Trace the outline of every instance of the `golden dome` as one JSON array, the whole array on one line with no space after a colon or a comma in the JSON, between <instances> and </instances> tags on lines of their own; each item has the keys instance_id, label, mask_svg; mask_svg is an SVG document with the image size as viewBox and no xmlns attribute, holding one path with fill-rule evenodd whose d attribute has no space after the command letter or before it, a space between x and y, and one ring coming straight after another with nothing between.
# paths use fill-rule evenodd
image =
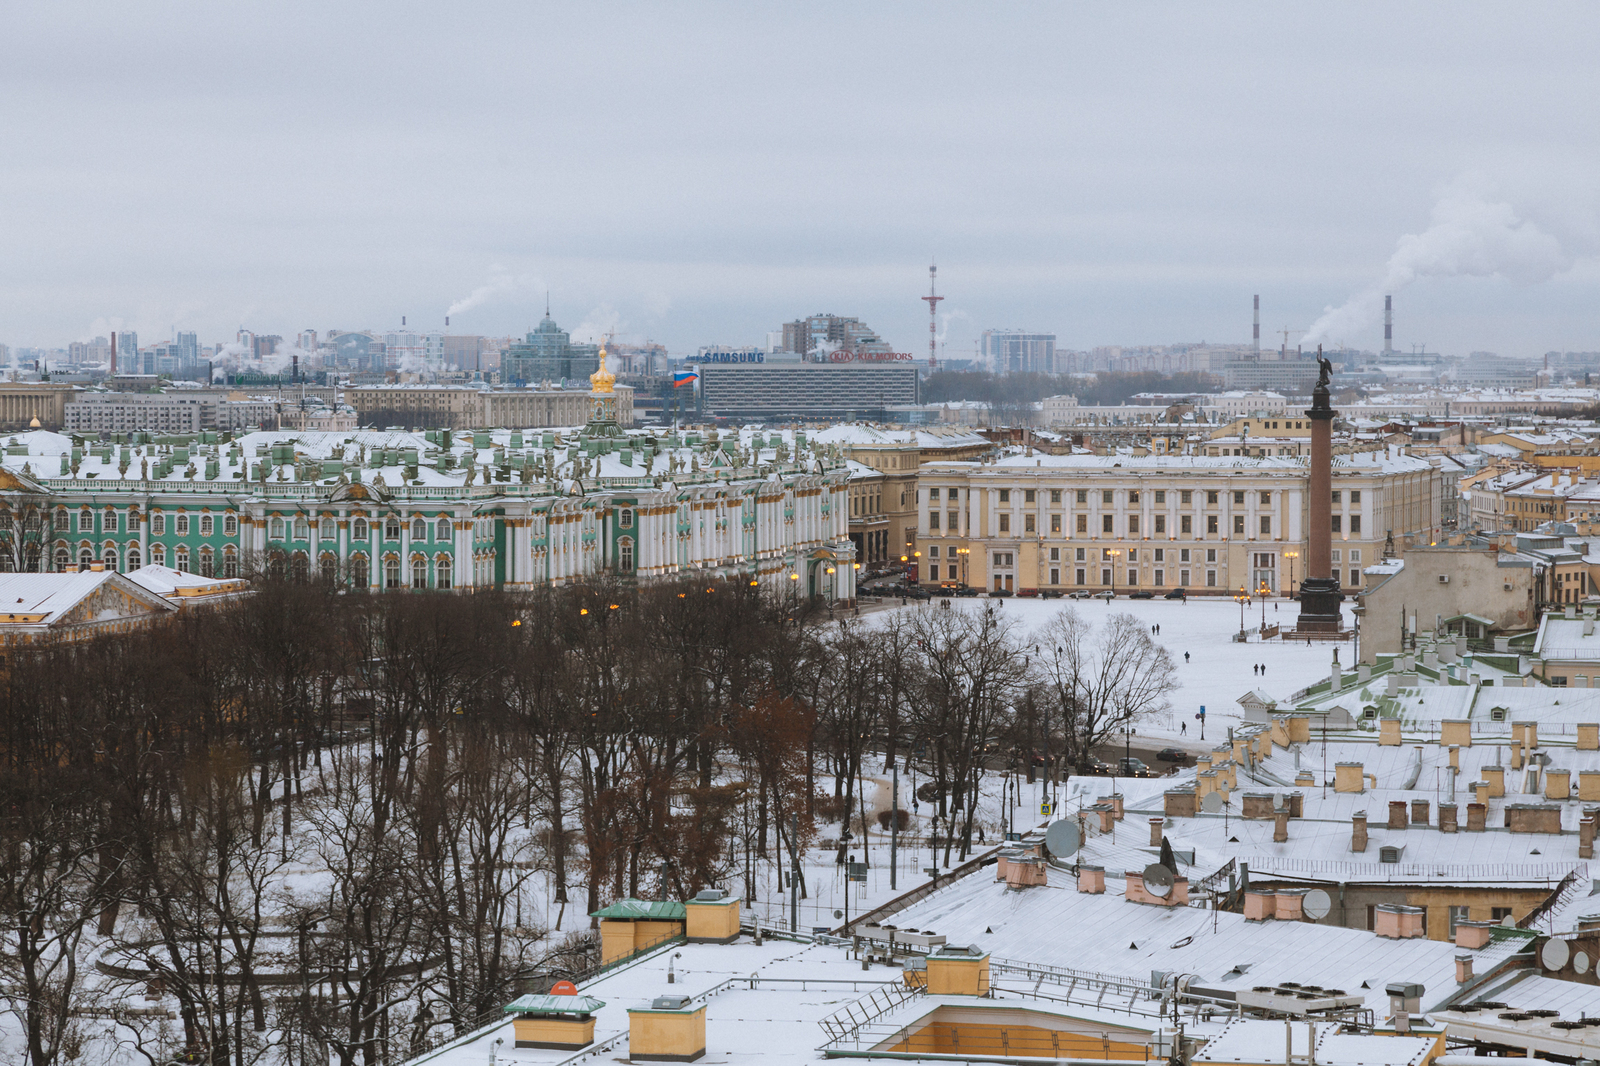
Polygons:
<instances>
[{"instance_id":1,"label":"golden dome","mask_svg":"<svg viewBox=\"0 0 1600 1066\"><path fill-rule=\"evenodd\" d=\"M599 353L599 365L596 372L590 376L592 393L609 394L613 392L613 386L616 379L615 375L609 372L606 366L607 353L602 343Z\"/></svg>"},{"instance_id":2,"label":"golden dome","mask_svg":"<svg viewBox=\"0 0 1600 1066\"><path fill-rule=\"evenodd\" d=\"M36 415L30 422L30 429L37 429L41 428L41 424Z\"/></svg>"}]
</instances>

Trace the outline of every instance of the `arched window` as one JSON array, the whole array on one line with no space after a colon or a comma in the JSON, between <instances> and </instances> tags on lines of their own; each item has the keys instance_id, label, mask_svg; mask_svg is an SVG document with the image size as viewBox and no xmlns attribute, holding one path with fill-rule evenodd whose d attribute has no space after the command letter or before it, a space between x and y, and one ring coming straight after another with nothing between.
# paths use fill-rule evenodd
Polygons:
<instances>
[{"instance_id":1,"label":"arched window","mask_svg":"<svg viewBox=\"0 0 1600 1066\"><path fill-rule=\"evenodd\" d=\"M384 560L384 588L389 589L396 589L400 587L401 577L401 563L397 557L391 556Z\"/></svg>"},{"instance_id":2,"label":"arched window","mask_svg":"<svg viewBox=\"0 0 1600 1066\"><path fill-rule=\"evenodd\" d=\"M25 546L24 552L26 572L33 573L40 571L41 547L36 544L30 544Z\"/></svg>"},{"instance_id":3,"label":"arched window","mask_svg":"<svg viewBox=\"0 0 1600 1066\"><path fill-rule=\"evenodd\" d=\"M56 572L60 573L64 573L68 571L70 564L70 553L66 548L62 547L57 549L54 556L54 567Z\"/></svg>"},{"instance_id":4,"label":"arched window","mask_svg":"<svg viewBox=\"0 0 1600 1066\"><path fill-rule=\"evenodd\" d=\"M207 514L201 516L199 522L199 532L202 537L211 537L214 533L214 521L213 516Z\"/></svg>"},{"instance_id":5,"label":"arched window","mask_svg":"<svg viewBox=\"0 0 1600 1066\"><path fill-rule=\"evenodd\" d=\"M309 523L305 517L299 516L294 521L294 539L298 541L305 541L309 540L310 534Z\"/></svg>"},{"instance_id":6,"label":"arched window","mask_svg":"<svg viewBox=\"0 0 1600 1066\"><path fill-rule=\"evenodd\" d=\"M199 557L199 572L201 576L211 578L215 576L215 568L214 551L210 546L200 548Z\"/></svg>"},{"instance_id":7,"label":"arched window","mask_svg":"<svg viewBox=\"0 0 1600 1066\"><path fill-rule=\"evenodd\" d=\"M619 513L618 524L620 529L632 529L634 522L634 511L630 508L623 508Z\"/></svg>"},{"instance_id":8,"label":"arched window","mask_svg":"<svg viewBox=\"0 0 1600 1066\"><path fill-rule=\"evenodd\" d=\"M369 531L367 521L363 518L356 518L353 523L352 530L352 538L358 541L365 541L369 539Z\"/></svg>"},{"instance_id":9,"label":"arched window","mask_svg":"<svg viewBox=\"0 0 1600 1066\"><path fill-rule=\"evenodd\" d=\"M9 542L4 543L0 543L0 572L9 573L14 571L15 567L13 556Z\"/></svg>"},{"instance_id":10,"label":"arched window","mask_svg":"<svg viewBox=\"0 0 1600 1066\"><path fill-rule=\"evenodd\" d=\"M175 516L175 533L179 536L188 536L190 533L190 516L185 513L180 513Z\"/></svg>"},{"instance_id":11,"label":"arched window","mask_svg":"<svg viewBox=\"0 0 1600 1066\"><path fill-rule=\"evenodd\" d=\"M290 558L290 577L295 583L302 584L306 583L309 577L309 559L306 553L296 551Z\"/></svg>"},{"instance_id":12,"label":"arched window","mask_svg":"<svg viewBox=\"0 0 1600 1066\"><path fill-rule=\"evenodd\" d=\"M130 545L127 556L127 567L129 571L140 569L142 565L141 555L137 546Z\"/></svg>"},{"instance_id":13,"label":"arched window","mask_svg":"<svg viewBox=\"0 0 1600 1066\"><path fill-rule=\"evenodd\" d=\"M364 554L356 554L351 557L349 565L350 573L350 584L357 589L367 589L370 584L370 577L368 559Z\"/></svg>"},{"instance_id":14,"label":"arched window","mask_svg":"<svg viewBox=\"0 0 1600 1066\"><path fill-rule=\"evenodd\" d=\"M284 540L285 526L283 519L279 517L274 517L270 520L269 527L269 539L279 541Z\"/></svg>"},{"instance_id":15,"label":"arched window","mask_svg":"<svg viewBox=\"0 0 1600 1066\"><path fill-rule=\"evenodd\" d=\"M386 521L385 532L385 540L398 541L401 536L401 526L398 518L391 517Z\"/></svg>"},{"instance_id":16,"label":"arched window","mask_svg":"<svg viewBox=\"0 0 1600 1066\"><path fill-rule=\"evenodd\" d=\"M224 551L224 568L223 577L229 579L236 579L239 575L239 568L237 552L233 546L227 546Z\"/></svg>"},{"instance_id":17,"label":"arched window","mask_svg":"<svg viewBox=\"0 0 1600 1066\"><path fill-rule=\"evenodd\" d=\"M55 513L55 529L60 532L67 532L69 525L69 516L66 507L58 507Z\"/></svg>"},{"instance_id":18,"label":"arched window","mask_svg":"<svg viewBox=\"0 0 1600 1066\"><path fill-rule=\"evenodd\" d=\"M92 512L89 508L85 507L79 513L78 524L78 532L83 533L92 533L94 530L94 520Z\"/></svg>"},{"instance_id":19,"label":"arched window","mask_svg":"<svg viewBox=\"0 0 1600 1066\"><path fill-rule=\"evenodd\" d=\"M80 550L78 570L82 571L86 571L90 569L94 558L92 549L88 547L84 547Z\"/></svg>"},{"instance_id":20,"label":"arched window","mask_svg":"<svg viewBox=\"0 0 1600 1066\"><path fill-rule=\"evenodd\" d=\"M336 539L336 524L334 519L330 517L324 517L320 523L320 538L323 540L331 541Z\"/></svg>"},{"instance_id":21,"label":"arched window","mask_svg":"<svg viewBox=\"0 0 1600 1066\"><path fill-rule=\"evenodd\" d=\"M166 529L165 514L158 512L151 514L151 531L152 535L159 536L165 535Z\"/></svg>"},{"instance_id":22,"label":"arched window","mask_svg":"<svg viewBox=\"0 0 1600 1066\"><path fill-rule=\"evenodd\" d=\"M237 536L238 532L238 520L236 515L230 514L224 516L224 536L231 537Z\"/></svg>"},{"instance_id":23,"label":"arched window","mask_svg":"<svg viewBox=\"0 0 1600 1066\"><path fill-rule=\"evenodd\" d=\"M451 541L453 533L450 519L446 518L440 518L437 523L436 528L436 539L447 543Z\"/></svg>"},{"instance_id":24,"label":"arched window","mask_svg":"<svg viewBox=\"0 0 1600 1066\"><path fill-rule=\"evenodd\" d=\"M452 572L453 562L451 556L441 554L435 558L435 587L442 590L447 590L453 587L453 576Z\"/></svg>"},{"instance_id":25,"label":"arched window","mask_svg":"<svg viewBox=\"0 0 1600 1066\"><path fill-rule=\"evenodd\" d=\"M338 566L337 557L331 552L323 552L319 558L319 571L321 579L328 583L334 583L337 579Z\"/></svg>"},{"instance_id":26,"label":"arched window","mask_svg":"<svg viewBox=\"0 0 1600 1066\"><path fill-rule=\"evenodd\" d=\"M174 551L174 565L175 569L186 572L190 571L190 555L189 548L184 545L178 545Z\"/></svg>"},{"instance_id":27,"label":"arched window","mask_svg":"<svg viewBox=\"0 0 1600 1066\"><path fill-rule=\"evenodd\" d=\"M619 569L623 571L632 571L634 567L634 540L629 537L623 537L618 540L618 561Z\"/></svg>"},{"instance_id":28,"label":"arched window","mask_svg":"<svg viewBox=\"0 0 1600 1066\"><path fill-rule=\"evenodd\" d=\"M36 532L40 527L40 518L39 513L35 510L29 510L24 520L24 530L31 532Z\"/></svg>"},{"instance_id":29,"label":"arched window","mask_svg":"<svg viewBox=\"0 0 1600 1066\"><path fill-rule=\"evenodd\" d=\"M117 511L111 508L107 508L104 515L102 532L109 533L119 532Z\"/></svg>"},{"instance_id":30,"label":"arched window","mask_svg":"<svg viewBox=\"0 0 1600 1066\"><path fill-rule=\"evenodd\" d=\"M151 546L151 560L154 565L165 565L166 559L165 547L160 544L155 544Z\"/></svg>"},{"instance_id":31,"label":"arched window","mask_svg":"<svg viewBox=\"0 0 1600 1066\"><path fill-rule=\"evenodd\" d=\"M421 556L415 556L412 561L411 588L416 589L426 589L428 585L428 564L426 558Z\"/></svg>"},{"instance_id":32,"label":"arched window","mask_svg":"<svg viewBox=\"0 0 1600 1066\"><path fill-rule=\"evenodd\" d=\"M428 533L428 525L423 518L418 517L414 519L411 525L411 537L413 541L426 541Z\"/></svg>"},{"instance_id":33,"label":"arched window","mask_svg":"<svg viewBox=\"0 0 1600 1066\"><path fill-rule=\"evenodd\" d=\"M118 570L118 553L115 544L106 544L103 549L103 565L106 570Z\"/></svg>"}]
</instances>

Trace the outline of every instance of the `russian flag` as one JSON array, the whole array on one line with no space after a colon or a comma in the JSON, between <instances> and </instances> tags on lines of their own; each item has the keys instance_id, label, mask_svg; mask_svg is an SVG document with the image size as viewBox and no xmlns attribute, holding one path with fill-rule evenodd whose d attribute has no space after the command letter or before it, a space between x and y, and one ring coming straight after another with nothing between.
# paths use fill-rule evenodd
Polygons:
<instances>
[{"instance_id":1,"label":"russian flag","mask_svg":"<svg viewBox=\"0 0 1600 1066\"><path fill-rule=\"evenodd\" d=\"M698 370L690 368L682 370L674 371L673 380L674 388L697 381L699 377Z\"/></svg>"}]
</instances>

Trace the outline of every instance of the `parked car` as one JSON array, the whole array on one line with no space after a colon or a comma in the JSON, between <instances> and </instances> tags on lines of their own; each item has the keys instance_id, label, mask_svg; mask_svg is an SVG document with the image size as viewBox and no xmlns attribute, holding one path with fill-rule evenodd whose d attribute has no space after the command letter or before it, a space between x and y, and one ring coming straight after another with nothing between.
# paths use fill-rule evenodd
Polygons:
<instances>
[{"instance_id":1,"label":"parked car","mask_svg":"<svg viewBox=\"0 0 1600 1066\"><path fill-rule=\"evenodd\" d=\"M1173 747L1168 747L1158 752L1156 757L1159 761L1163 761L1181 764L1187 763L1190 755L1184 750Z\"/></svg>"},{"instance_id":2,"label":"parked car","mask_svg":"<svg viewBox=\"0 0 1600 1066\"><path fill-rule=\"evenodd\" d=\"M1075 600L1085 600L1092 597L1092 593L1086 590L1079 589L1068 593L1068 598Z\"/></svg>"},{"instance_id":3,"label":"parked car","mask_svg":"<svg viewBox=\"0 0 1600 1066\"><path fill-rule=\"evenodd\" d=\"M1011 598L1014 594L1012 590L1004 589L996 589L990 593L991 597L1004 598Z\"/></svg>"},{"instance_id":4,"label":"parked car","mask_svg":"<svg viewBox=\"0 0 1600 1066\"><path fill-rule=\"evenodd\" d=\"M1116 598L1116 594L1110 590L1103 590L1092 594L1092 598L1104 600L1110 602Z\"/></svg>"},{"instance_id":5,"label":"parked car","mask_svg":"<svg viewBox=\"0 0 1600 1066\"><path fill-rule=\"evenodd\" d=\"M954 586L946 585L941 585L934 594L941 597L952 597L956 591Z\"/></svg>"},{"instance_id":6,"label":"parked car","mask_svg":"<svg viewBox=\"0 0 1600 1066\"><path fill-rule=\"evenodd\" d=\"M955 596L962 597L977 597L979 594L979 590L971 586L962 586L955 591Z\"/></svg>"},{"instance_id":7,"label":"parked car","mask_svg":"<svg viewBox=\"0 0 1600 1066\"><path fill-rule=\"evenodd\" d=\"M1099 776L1111 776L1114 772L1114 767L1098 759L1090 757L1080 768L1080 774Z\"/></svg>"},{"instance_id":8,"label":"parked car","mask_svg":"<svg viewBox=\"0 0 1600 1066\"><path fill-rule=\"evenodd\" d=\"M1018 591L1016 595L1020 598L1037 598L1040 594L1038 589L1034 588L1026 588Z\"/></svg>"},{"instance_id":9,"label":"parked car","mask_svg":"<svg viewBox=\"0 0 1600 1066\"><path fill-rule=\"evenodd\" d=\"M1043 599L1062 598L1064 594L1062 590L1056 589L1047 589L1039 591L1039 596Z\"/></svg>"},{"instance_id":10,"label":"parked car","mask_svg":"<svg viewBox=\"0 0 1600 1066\"><path fill-rule=\"evenodd\" d=\"M1154 600L1154 594L1152 591L1144 590L1130 592L1128 598L1131 600Z\"/></svg>"},{"instance_id":11,"label":"parked car","mask_svg":"<svg viewBox=\"0 0 1600 1066\"><path fill-rule=\"evenodd\" d=\"M1174 589L1166 594L1163 598L1169 600L1186 600L1186 590L1181 587Z\"/></svg>"}]
</instances>

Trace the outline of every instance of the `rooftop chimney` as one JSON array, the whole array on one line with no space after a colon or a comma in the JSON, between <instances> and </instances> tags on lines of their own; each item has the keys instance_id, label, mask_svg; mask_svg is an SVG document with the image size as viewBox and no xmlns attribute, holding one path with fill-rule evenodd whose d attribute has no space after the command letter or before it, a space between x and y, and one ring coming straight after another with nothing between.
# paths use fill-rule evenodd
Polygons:
<instances>
[{"instance_id":1,"label":"rooftop chimney","mask_svg":"<svg viewBox=\"0 0 1600 1066\"><path fill-rule=\"evenodd\" d=\"M1355 813L1352 818L1352 832L1351 851L1363 854L1367 848L1368 841L1367 817L1365 811Z\"/></svg>"}]
</instances>

